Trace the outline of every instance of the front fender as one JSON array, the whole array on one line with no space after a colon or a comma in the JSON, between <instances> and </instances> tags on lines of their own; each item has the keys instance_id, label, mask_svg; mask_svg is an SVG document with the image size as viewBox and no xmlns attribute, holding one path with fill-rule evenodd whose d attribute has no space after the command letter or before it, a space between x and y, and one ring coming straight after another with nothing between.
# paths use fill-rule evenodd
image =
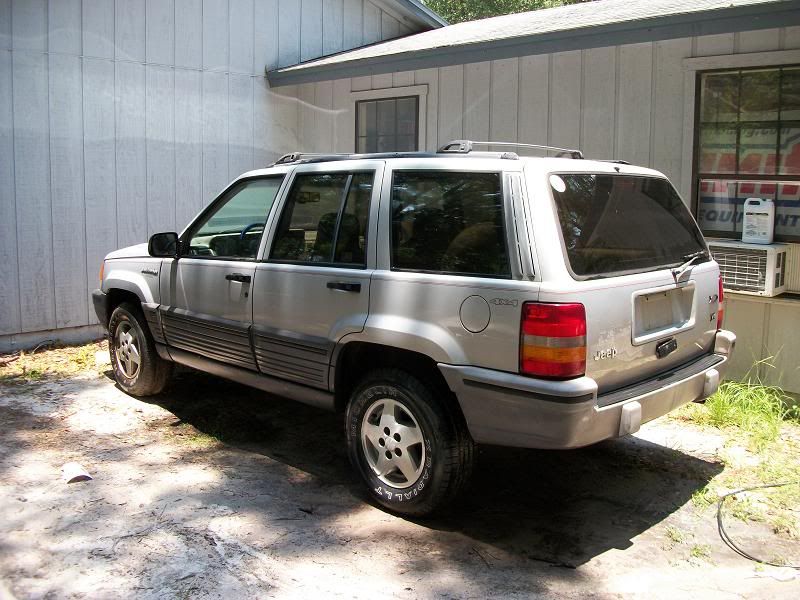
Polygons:
<instances>
[{"instance_id":1,"label":"front fender","mask_svg":"<svg viewBox=\"0 0 800 600\"><path fill-rule=\"evenodd\" d=\"M102 284L102 290L107 293L112 289L118 289L128 291L134 293L142 303L158 303L159 299L151 288L150 281L146 279L144 274L133 270L128 266L114 265L113 260L106 264L108 270ZM148 275L148 277L153 277L156 290L158 285L158 274L154 275ZM158 271L158 265L153 269Z\"/></svg>"}]
</instances>

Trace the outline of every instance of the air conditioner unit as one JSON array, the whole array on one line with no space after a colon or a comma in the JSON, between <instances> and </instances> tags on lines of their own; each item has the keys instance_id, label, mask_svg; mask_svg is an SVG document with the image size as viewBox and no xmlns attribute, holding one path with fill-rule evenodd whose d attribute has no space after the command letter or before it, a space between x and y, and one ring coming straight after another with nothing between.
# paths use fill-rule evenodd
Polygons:
<instances>
[{"instance_id":1,"label":"air conditioner unit","mask_svg":"<svg viewBox=\"0 0 800 600\"><path fill-rule=\"evenodd\" d=\"M739 293L770 297L779 295L785 291L786 258L788 251L788 244L752 244L728 240L714 239L707 241L713 257L719 265L724 289Z\"/></svg>"}]
</instances>

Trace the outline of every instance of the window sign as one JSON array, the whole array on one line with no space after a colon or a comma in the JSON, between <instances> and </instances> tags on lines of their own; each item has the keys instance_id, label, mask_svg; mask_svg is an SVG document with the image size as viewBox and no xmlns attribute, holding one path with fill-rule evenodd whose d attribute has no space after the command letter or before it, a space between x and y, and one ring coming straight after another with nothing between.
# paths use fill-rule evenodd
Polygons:
<instances>
[{"instance_id":1,"label":"window sign","mask_svg":"<svg viewBox=\"0 0 800 600\"><path fill-rule=\"evenodd\" d=\"M697 219L705 234L739 238L742 228L743 205L746 198L754 197L774 200L776 209L775 231L776 239L785 241L800 240L800 116L800 67L741 70L700 74L700 109L698 115L698 146L696 155Z\"/></svg>"}]
</instances>

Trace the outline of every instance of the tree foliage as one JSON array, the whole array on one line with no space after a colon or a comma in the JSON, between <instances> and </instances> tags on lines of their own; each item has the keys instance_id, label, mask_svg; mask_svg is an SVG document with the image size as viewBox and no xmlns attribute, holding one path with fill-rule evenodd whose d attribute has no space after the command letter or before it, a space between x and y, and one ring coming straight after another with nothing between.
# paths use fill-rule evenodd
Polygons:
<instances>
[{"instance_id":1,"label":"tree foliage","mask_svg":"<svg viewBox=\"0 0 800 600\"><path fill-rule=\"evenodd\" d=\"M524 12L582 2L591 0L424 0L426 4L452 24L506 14Z\"/></svg>"}]
</instances>

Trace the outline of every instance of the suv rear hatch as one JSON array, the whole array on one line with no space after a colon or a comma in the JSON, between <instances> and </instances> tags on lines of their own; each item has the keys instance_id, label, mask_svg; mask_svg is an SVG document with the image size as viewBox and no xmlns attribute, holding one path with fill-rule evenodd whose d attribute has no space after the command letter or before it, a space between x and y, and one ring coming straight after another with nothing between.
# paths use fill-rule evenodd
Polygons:
<instances>
[{"instance_id":1,"label":"suv rear hatch","mask_svg":"<svg viewBox=\"0 0 800 600\"><path fill-rule=\"evenodd\" d=\"M663 177L607 172L603 173L553 173L548 182L555 207L567 276L556 277L553 284L543 283L540 295L541 302L578 302L584 304L586 316L586 375L597 381L601 393L621 388L669 371L711 352L717 325L719 275L700 230L671 184Z\"/></svg>"}]
</instances>

